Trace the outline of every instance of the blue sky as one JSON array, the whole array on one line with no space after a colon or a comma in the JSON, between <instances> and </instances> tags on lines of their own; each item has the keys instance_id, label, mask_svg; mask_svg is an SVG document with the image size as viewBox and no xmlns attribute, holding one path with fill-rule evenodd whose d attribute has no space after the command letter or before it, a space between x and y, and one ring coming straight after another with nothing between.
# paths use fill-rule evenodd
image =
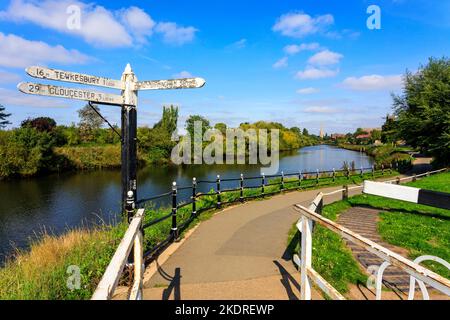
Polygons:
<instances>
[{"instance_id":1,"label":"blue sky","mask_svg":"<svg viewBox=\"0 0 450 320\"><path fill-rule=\"evenodd\" d=\"M450 53L450 1L400 0L354 0L342 1L332 0L258 1L254 0L204 1L199 0L181 1L150 0L146 1L8 0L0 3L0 101L12 115L13 128L27 117L52 116L60 125L78 121L77 111L84 103L59 99L27 96L17 91L16 84L21 81L34 81L25 74L24 68L29 65L40 65L119 79L127 62L131 64L139 80L162 79L191 75L205 78L208 84L200 90L145 92L140 94L139 125L152 125L159 119L163 104L176 104L180 106L180 128L189 114L200 114L210 119L212 123L221 122L234 126L246 121L268 120L281 122L287 126L297 126L318 133L321 123L327 133L352 131L357 127L374 127L382 125L383 118L391 109L391 92L400 92L401 76L407 69L414 71L431 56L441 57ZM366 11L371 4L381 8L381 30L368 30L366 23L369 16ZM81 8L81 29L67 29L67 9L71 4ZM120 111L114 107L102 107L103 114L113 122L119 122Z\"/></svg>"}]
</instances>

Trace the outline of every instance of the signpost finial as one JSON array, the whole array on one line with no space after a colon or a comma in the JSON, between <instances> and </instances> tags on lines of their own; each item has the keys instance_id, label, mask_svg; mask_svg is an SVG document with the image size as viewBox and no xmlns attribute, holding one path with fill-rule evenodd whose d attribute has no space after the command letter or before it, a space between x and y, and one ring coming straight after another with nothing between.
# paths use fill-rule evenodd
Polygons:
<instances>
[{"instance_id":1,"label":"signpost finial","mask_svg":"<svg viewBox=\"0 0 450 320\"><path fill-rule=\"evenodd\" d=\"M133 73L133 71L131 67L130 63L127 63L126 67L124 71L125 74L129 74Z\"/></svg>"}]
</instances>

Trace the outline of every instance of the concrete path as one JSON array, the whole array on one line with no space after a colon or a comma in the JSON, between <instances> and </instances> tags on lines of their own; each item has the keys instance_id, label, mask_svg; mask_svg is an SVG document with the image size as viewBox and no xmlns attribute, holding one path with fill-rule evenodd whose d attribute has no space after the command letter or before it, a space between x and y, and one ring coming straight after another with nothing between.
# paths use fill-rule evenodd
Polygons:
<instances>
[{"instance_id":1,"label":"concrete path","mask_svg":"<svg viewBox=\"0 0 450 320\"><path fill-rule=\"evenodd\" d=\"M157 271L145 284L144 299L267 299L282 300L299 298L299 274L295 269L291 261L291 256L286 252L287 242L287 235L294 222L299 219L299 215L293 209L294 204L309 205L313 199L320 191L327 192L340 189L342 187L332 187L319 190L281 194L263 201L253 201L223 211L201 224L178 250L159 266ZM341 199L341 193L326 198L327 203ZM315 292L314 299L320 299L321 295Z\"/></svg>"}]
</instances>

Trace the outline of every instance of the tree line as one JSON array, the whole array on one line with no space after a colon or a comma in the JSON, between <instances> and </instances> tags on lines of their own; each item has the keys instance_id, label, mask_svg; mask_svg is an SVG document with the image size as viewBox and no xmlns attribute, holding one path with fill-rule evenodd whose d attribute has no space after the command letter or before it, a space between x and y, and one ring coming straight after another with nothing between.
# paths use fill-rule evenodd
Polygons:
<instances>
[{"instance_id":1,"label":"tree line","mask_svg":"<svg viewBox=\"0 0 450 320\"><path fill-rule=\"evenodd\" d=\"M378 141L385 144L371 150L379 153L396 152L396 147L402 145L415 149L434 158L434 164L441 167L450 165L450 60L446 57L441 58L430 58L427 64L419 66L416 72L407 71L403 77L404 83L401 94L392 94L393 104L392 108L393 114L387 116L381 131L376 130L372 132L370 137L362 139L357 139L365 133L363 129L359 129L354 133L350 133L336 140L338 144L366 145L373 145Z\"/></svg>"},{"instance_id":2,"label":"tree line","mask_svg":"<svg viewBox=\"0 0 450 320\"><path fill-rule=\"evenodd\" d=\"M100 109L96 106L87 105L78 111L79 122L68 126L58 125L55 120L49 117L30 118L23 121L19 128L8 130L0 130L0 178L19 176L25 177L45 173L61 171L120 167L120 128L116 125L111 128L105 128L104 120L99 116ZM152 127L146 126L138 128L138 158L141 165L150 164L170 164L171 151L177 143L173 136L178 127L179 111L177 106L164 106L161 119ZM280 129L280 151L297 149L301 147L319 143L318 137L309 134L307 130L295 127L287 128L280 123L260 121L253 123L243 123L238 126L244 130L251 129ZM192 115L186 120L185 127L187 132L193 134L195 121L200 121L203 125L203 130L215 129L225 134L228 127L225 123L218 123L213 126L207 118L199 115ZM0 124L2 128L9 124L8 117L5 108L0 106Z\"/></svg>"}]
</instances>

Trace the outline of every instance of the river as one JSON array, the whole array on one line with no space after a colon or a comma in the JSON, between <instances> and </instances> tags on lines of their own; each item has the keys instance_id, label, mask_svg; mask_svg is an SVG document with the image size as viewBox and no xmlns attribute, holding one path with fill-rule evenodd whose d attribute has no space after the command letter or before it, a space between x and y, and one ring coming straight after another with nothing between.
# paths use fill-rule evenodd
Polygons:
<instances>
[{"instance_id":1,"label":"river","mask_svg":"<svg viewBox=\"0 0 450 320\"><path fill-rule=\"evenodd\" d=\"M44 229L49 233L60 234L69 228L77 227L101 221L112 223L117 220L117 214L120 210L120 170L67 173L36 178L0 181L0 263L15 248L26 248L30 238L36 238ZM173 167L152 166L141 169L138 173L138 194L139 198L160 194L169 191L174 180L181 186L190 185L194 176L199 180L215 180L218 173L224 178L238 178L242 172L246 176L258 176L260 172L260 167L256 165L195 165L180 167ZM314 171L318 169L322 171L342 168L344 161L350 162L355 161L356 168L365 167L371 167L373 160L365 154L324 145L303 148L294 152L284 153L280 156L280 170L287 173ZM214 186L203 185L203 189L208 189ZM187 193L183 192L180 197L188 197Z\"/></svg>"}]
</instances>

